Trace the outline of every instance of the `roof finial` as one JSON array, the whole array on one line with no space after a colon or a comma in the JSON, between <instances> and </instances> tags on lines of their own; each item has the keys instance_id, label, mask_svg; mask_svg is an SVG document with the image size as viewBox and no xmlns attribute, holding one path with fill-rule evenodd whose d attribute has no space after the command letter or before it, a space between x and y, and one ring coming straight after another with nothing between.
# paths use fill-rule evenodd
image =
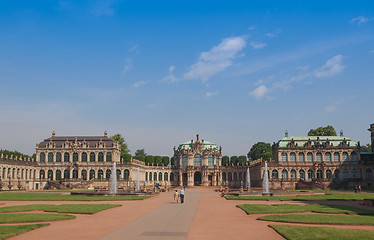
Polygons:
<instances>
[{"instance_id":1,"label":"roof finial","mask_svg":"<svg viewBox=\"0 0 374 240\"><path fill-rule=\"evenodd\" d=\"M199 134L195 135L197 136L197 141L199 141Z\"/></svg>"},{"instance_id":2,"label":"roof finial","mask_svg":"<svg viewBox=\"0 0 374 240\"><path fill-rule=\"evenodd\" d=\"M288 131L286 129L285 136L286 137L288 137Z\"/></svg>"},{"instance_id":3,"label":"roof finial","mask_svg":"<svg viewBox=\"0 0 374 240\"><path fill-rule=\"evenodd\" d=\"M54 130L52 133L52 137L55 137L56 134Z\"/></svg>"},{"instance_id":4,"label":"roof finial","mask_svg":"<svg viewBox=\"0 0 374 240\"><path fill-rule=\"evenodd\" d=\"M340 132L340 137L343 137L344 136L343 131L342 129Z\"/></svg>"},{"instance_id":5,"label":"roof finial","mask_svg":"<svg viewBox=\"0 0 374 240\"><path fill-rule=\"evenodd\" d=\"M105 129L104 136L105 137L107 137L107 131Z\"/></svg>"}]
</instances>

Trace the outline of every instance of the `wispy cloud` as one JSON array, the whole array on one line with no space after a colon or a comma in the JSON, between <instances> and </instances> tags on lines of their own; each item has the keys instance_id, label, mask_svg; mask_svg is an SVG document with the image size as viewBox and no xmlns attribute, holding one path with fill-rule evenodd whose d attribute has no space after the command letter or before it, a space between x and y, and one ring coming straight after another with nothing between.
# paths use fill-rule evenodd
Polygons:
<instances>
[{"instance_id":1,"label":"wispy cloud","mask_svg":"<svg viewBox=\"0 0 374 240\"><path fill-rule=\"evenodd\" d=\"M208 81L211 77L225 70L233 64L233 60L243 55L238 54L246 47L246 42L245 37L241 36L224 39L219 45L215 46L208 51L201 53L197 62L191 66L189 72L185 73L183 79L200 79L204 82Z\"/></svg>"},{"instance_id":2,"label":"wispy cloud","mask_svg":"<svg viewBox=\"0 0 374 240\"><path fill-rule=\"evenodd\" d=\"M219 94L219 91L214 91L216 92L207 92L205 95L205 97L211 97Z\"/></svg>"},{"instance_id":3,"label":"wispy cloud","mask_svg":"<svg viewBox=\"0 0 374 240\"><path fill-rule=\"evenodd\" d=\"M252 26L247 29L250 31L251 31L255 29L255 26Z\"/></svg>"},{"instance_id":4,"label":"wispy cloud","mask_svg":"<svg viewBox=\"0 0 374 240\"><path fill-rule=\"evenodd\" d=\"M249 43L250 45L251 46L255 49L261 49L267 46L267 44L253 41Z\"/></svg>"},{"instance_id":5,"label":"wispy cloud","mask_svg":"<svg viewBox=\"0 0 374 240\"><path fill-rule=\"evenodd\" d=\"M338 110L339 106L347 102L349 102L356 98L356 96L351 96L351 97L343 99L341 99L325 107L325 112L329 113L336 112Z\"/></svg>"},{"instance_id":6,"label":"wispy cloud","mask_svg":"<svg viewBox=\"0 0 374 240\"><path fill-rule=\"evenodd\" d=\"M368 18L364 16L361 16L351 19L351 21L349 22L353 23L357 23L359 25L363 24L367 22L372 21L374 20L374 18Z\"/></svg>"},{"instance_id":7,"label":"wispy cloud","mask_svg":"<svg viewBox=\"0 0 374 240\"><path fill-rule=\"evenodd\" d=\"M273 38L278 36L282 31L281 29L276 29L275 31L266 33L265 35L270 38Z\"/></svg>"},{"instance_id":8,"label":"wispy cloud","mask_svg":"<svg viewBox=\"0 0 374 240\"><path fill-rule=\"evenodd\" d=\"M134 83L133 86L134 88L138 88L142 86L143 86L149 82L150 81L138 81Z\"/></svg>"},{"instance_id":9,"label":"wispy cloud","mask_svg":"<svg viewBox=\"0 0 374 240\"><path fill-rule=\"evenodd\" d=\"M115 13L114 2L113 0L97 0L94 4L94 5L91 11L94 15L99 16L110 16L114 14Z\"/></svg>"},{"instance_id":10,"label":"wispy cloud","mask_svg":"<svg viewBox=\"0 0 374 240\"><path fill-rule=\"evenodd\" d=\"M315 76L319 78L330 77L341 73L345 67L342 64L343 55L338 55L330 59L321 67L314 72Z\"/></svg>"},{"instance_id":11,"label":"wispy cloud","mask_svg":"<svg viewBox=\"0 0 374 240\"><path fill-rule=\"evenodd\" d=\"M370 50L369 52L373 54L374 54L374 50Z\"/></svg>"},{"instance_id":12,"label":"wispy cloud","mask_svg":"<svg viewBox=\"0 0 374 240\"><path fill-rule=\"evenodd\" d=\"M131 56L130 56L125 59L125 62L122 73L124 74L130 71L133 67L133 62L134 58L138 53L137 48L138 50L138 46L139 45L135 44L127 51L129 52Z\"/></svg>"},{"instance_id":13,"label":"wispy cloud","mask_svg":"<svg viewBox=\"0 0 374 240\"><path fill-rule=\"evenodd\" d=\"M261 85L259 86L251 92L248 94L251 96L257 99L258 99L262 98L265 94L269 92L269 90L265 85Z\"/></svg>"},{"instance_id":14,"label":"wispy cloud","mask_svg":"<svg viewBox=\"0 0 374 240\"><path fill-rule=\"evenodd\" d=\"M168 75L162 80L165 81L176 82L178 79L175 77L174 72L175 66L173 65L169 67L169 71Z\"/></svg>"}]
</instances>

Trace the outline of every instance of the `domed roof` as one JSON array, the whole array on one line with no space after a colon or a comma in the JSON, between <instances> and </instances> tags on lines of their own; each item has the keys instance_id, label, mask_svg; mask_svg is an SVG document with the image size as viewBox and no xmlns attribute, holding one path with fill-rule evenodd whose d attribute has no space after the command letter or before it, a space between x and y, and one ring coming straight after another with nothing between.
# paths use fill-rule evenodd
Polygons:
<instances>
[{"instance_id":1,"label":"domed roof","mask_svg":"<svg viewBox=\"0 0 374 240\"><path fill-rule=\"evenodd\" d=\"M197 142L201 142L199 143L203 144L203 150L208 149L218 149L216 145L216 144L206 141L202 140L204 141L198 141L198 140L194 142L192 141L188 141L179 145L178 150L183 150L181 149L187 150L192 149L192 144L196 143Z\"/></svg>"}]
</instances>

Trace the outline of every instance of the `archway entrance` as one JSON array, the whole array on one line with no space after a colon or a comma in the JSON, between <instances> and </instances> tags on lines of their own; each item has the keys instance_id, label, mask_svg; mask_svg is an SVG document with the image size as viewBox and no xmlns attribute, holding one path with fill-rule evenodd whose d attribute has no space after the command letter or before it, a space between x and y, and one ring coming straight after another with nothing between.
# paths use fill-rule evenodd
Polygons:
<instances>
[{"instance_id":1,"label":"archway entrance","mask_svg":"<svg viewBox=\"0 0 374 240\"><path fill-rule=\"evenodd\" d=\"M194 186L200 186L201 184L201 172L195 172L194 175Z\"/></svg>"},{"instance_id":2,"label":"archway entrance","mask_svg":"<svg viewBox=\"0 0 374 240\"><path fill-rule=\"evenodd\" d=\"M188 183L187 179L188 181L187 174L188 173L182 173L182 182L183 186L187 186L187 181Z\"/></svg>"}]
</instances>

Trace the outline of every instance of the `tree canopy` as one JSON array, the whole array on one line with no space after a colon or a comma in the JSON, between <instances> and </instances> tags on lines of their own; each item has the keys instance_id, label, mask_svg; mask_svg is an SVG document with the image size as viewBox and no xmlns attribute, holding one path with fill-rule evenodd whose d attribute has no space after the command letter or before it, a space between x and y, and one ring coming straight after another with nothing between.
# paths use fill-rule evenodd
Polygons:
<instances>
[{"instance_id":1,"label":"tree canopy","mask_svg":"<svg viewBox=\"0 0 374 240\"><path fill-rule=\"evenodd\" d=\"M229 163L229 157L227 156L223 156L222 159L222 165L228 165Z\"/></svg>"},{"instance_id":2,"label":"tree canopy","mask_svg":"<svg viewBox=\"0 0 374 240\"><path fill-rule=\"evenodd\" d=\"M120 144L121 148L121 152L125 153L129 153L131 151L128 148L127 143L125 143L125 141L121 134L118 133L110 137L111 139L119 144Z\"/></svg>"},{"instance_id":3,"label":"tree canopy","mask_svg":"<svg viewBox=\"0 0 374 240\"><path fill-rule=\"evenodd\" d=\"M147 154L145 153L145 149L140 149L136 150L134 157L136 159L144 162Z\"/></svg>"},{"instance_id":4,"label":"tree canopy","mask_svg":"<svg viewBox=\"0 0 374 240\"><path fill-rule=\"evenodd\" d=\"M308 131L308 136L337 136L335 129L331 126L329 125L325 127L320 127L316 129L310 129L309 133Z\"/></svg>"},{"instance_id":5,"label":"tree canopy","mask_svg":"<svg viewBox=\"0 0 374 240\"><path fill-rule=\"evenodd\" d=\"M249 160L251 161L256 160L262 158L268 160L272 158L272 148L270 144L271 143L259 142L255 143L250 150L247 155Z\"/></svg>"},{"instance_id":6,"label":"tree canopy","mask_svg":"<svg viewBox=\"0 0 374 240\"><path fill-rule=\"evenodd\" d=\"M361 146L360 151L361 152L372 152L372 148L371 144L369 144Z\"/></svg>"},{"instance_id":7,"label":"tree canopy","mask_svg":"<svg viewBox=\"0 0 374 240\"><path fill-rule=\"evenodd\" d=\"M2 153L4 157L7 156L8 156L9 159L11 156L19 158L21 157L26 159L29 158L33 158L33 159L35 158L34 155L32 157L30 156L17 151L1 150L0 151L0 156Z\"/></svg>"}]
</instances>

